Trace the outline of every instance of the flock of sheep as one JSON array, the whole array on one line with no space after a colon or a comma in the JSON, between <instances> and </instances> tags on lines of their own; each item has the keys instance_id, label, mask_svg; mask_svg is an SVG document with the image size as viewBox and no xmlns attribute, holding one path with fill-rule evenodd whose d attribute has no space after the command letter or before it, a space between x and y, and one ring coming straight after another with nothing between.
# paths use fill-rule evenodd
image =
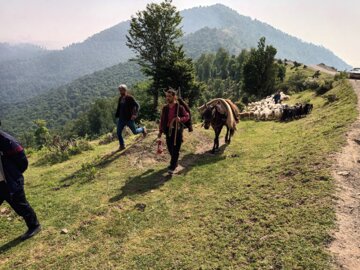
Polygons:
<instances>
[{"instance_id":1,"label":"flock of sheep","mask_svg":"<svg viewBox=\"0 0 360 270\"><path fill-rule=\"evenodd\" d=\"M240 113L240 119L251 119L261 121L274 120L283 121L287 121L299 118L310 113L314 105L308 103L306 104L297 104L294 106L290 106L286 104L281 104L282 101L287 101L290 97L282 92L280 92L280 98L281 102L275 105L274 95L268 97L260 101L249 103L248 105L242 113Z\"/></svg>"}]
</instances>

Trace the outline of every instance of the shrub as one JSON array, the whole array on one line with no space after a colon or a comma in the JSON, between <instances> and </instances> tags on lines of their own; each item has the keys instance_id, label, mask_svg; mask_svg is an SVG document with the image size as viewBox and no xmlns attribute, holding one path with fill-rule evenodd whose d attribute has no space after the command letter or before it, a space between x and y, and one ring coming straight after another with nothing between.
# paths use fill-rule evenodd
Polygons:
<instances>
[{"instance_id":1,"label":"shrub","mask_svg":"<svg viewBox=\"0 0 360 270\"><path fill-rule=\"evenodd\" d=\"M303 71L296 71L295 73L290 76L288 81L289 89L290 90L295 92L299 92L305 90L304 81L306 80L306 76Z\"/></svg>"},{"instance_id":2,"label":"shrub","mask_svg":"<svg viewBox=\"0 0 360 270\"><path fill-rule=\"evenodd\" d=\"M319 78L321 74L322 73L318 70L317 70L312 77L315 78Z\"/></svg>"},{"instance_id":3,"label":"shrub","mask_svg":"<svg viewBox=\"0 0 360 270\"><path fill-rule=\"evenodd\" d=\"M327 104L330 103L332 103L338 100L337 96L334 94L328 94L330 95L326 95L323 97L327 100Z\"/></svg>"},{"instance_id":4,"label":"shrub","mask_svg":"<svg viewBox=\"0 0 360 270\"><path fill-rule=\"evenodd\" d=\"M277 87L278 89L286 94L288 94L290 89L290 85L286 82L284 82L277 85Z\"/></svg>"},{"instance_id":5,"label":"shrub","mask_svg":"<svg viewBox=\"0 0 360 270\"><path fill-rule=\"evenodd\" d=\"M239 101L233 103L238 107L240 111L243 111L244 110L246 106L243 102Z\"/></svg>"},{"instance_id":6,"label":"shrub","mask_svg":"<svg viewBox=\"0 0 360 270\"><path fill-rule=\"evenodd\" d=\"M337 81L344 79L347 79L348 77L348 73L344 71L343 71L339 73L334 76L334 80Z\"/></svg>"},{"instance_id":7,"label":"shrub","mask_svg":"<svg viewBox=\"0 0 360 270\"><path fill-rule=\"evenodd\" d=\"M109 144L117 139L117 131L115 127L113 130L113 131L104 135L100 138L99 145L104 145Z\"/></svg>"},{"instance_id":8,"label":"shrub","mask_svg":"<svg viewBox=\"0 0 360 270\"><path fill-rule=\"evenodd\" d=\"M38 165L47 164L54 164L63 162L69 159L71 156L79 154L85 151L93 150L93 146L86 139L70 140L62 140L59 136L55 136L50 144L39 154L43 156L38 160Z\"/></svg>"},{"instance_id":9,"label":"shrub","mask_svg":"<svg viewBox=\"0 0 360 270\"><path fill-rule=\"evenodd\" d=\"M306 89L310 89L315 90L319 88L320 84L319 85L319 80L317 80L313 78L309 77L311 78L307 78L304 83L304 86Z\"/></svg>"},{"instance_id":10,"label":"shrub","mask_svg":"<svg viewBox=\"0 0 360 270\"><path fill-rule=\"evenodd\" d=\"M79 173L76 177L79 178L81 178L85 180L91 180L95 179L95 178L97 171L96 167L91 163L85 163L81 165L81 169Z\"/></svg>"},{"instance_id":11,"label":"shrub","mask_svg":"<svg viewBox=\"0 0 360 270\"><path fill-rule=\"evenodd\" d=\"M316 90L316 94L318 95L322 95L324 94L333 88L333 86L334 80L321 80L319 84L319 86Z\"/></svg>"},{"instance_id":12,"label":"shrub","mask_svg":"<svg viewBox=\"0 0 360 270\"><path fill-rule=\"evenodd\" d=\"M293 65L294 64L291 68L292 69L298 70L296 69L302 65L303 64L296 62L298 61L294 61Z\"/></svg>"}]
</instances>

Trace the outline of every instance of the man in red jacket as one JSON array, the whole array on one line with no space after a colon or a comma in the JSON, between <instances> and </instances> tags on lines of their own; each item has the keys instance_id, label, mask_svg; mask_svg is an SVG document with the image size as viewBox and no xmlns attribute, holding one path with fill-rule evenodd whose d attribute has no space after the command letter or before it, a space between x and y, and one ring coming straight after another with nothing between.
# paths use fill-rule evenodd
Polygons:
<instances>
[{"instance_id":1,"label":"man in red jacket","mask_svg":"<svg viewBox=\"0 0 360 270\"><path fill-rule=\"evenodd\" d=\"M160 139L164 132L166 136L166 142L168 150L171 156L170 165L168 168L168 173L173 174L178 165L179 154L181 146L183 139L183 124L187 122L190 118L189 114L182 105L180 105L177 101L176 93L172 88L166 92L166 99L167 105L164 106L162 110L158 138ZM178 128L177 132L175 131L176 127L176 122L178 122ZM177 116L177 112L179 113Z\"/></svg>"}]
</instances>

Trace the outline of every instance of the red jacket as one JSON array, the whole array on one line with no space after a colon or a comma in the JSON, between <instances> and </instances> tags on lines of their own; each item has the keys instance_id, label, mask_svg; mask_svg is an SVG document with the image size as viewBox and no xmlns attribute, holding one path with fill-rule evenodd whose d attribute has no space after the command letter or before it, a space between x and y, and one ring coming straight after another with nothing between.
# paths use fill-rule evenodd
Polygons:
<instances>
[{"instance_id":1,"label":"red jacket","mask_svg":"<svg viewBox=\"0 0 360 270\"><path fill-rule=\"evenodd\" d=\"M176 103L171 109L169 105L165 105L162 110L160 121L159 129L161 133L168 133L171 122L176 116L178 106L180 106L179 109L179 113L180 121L181 123L185 123L190 120L190 116L183 106Z\"/></svg>"}]
</instances>

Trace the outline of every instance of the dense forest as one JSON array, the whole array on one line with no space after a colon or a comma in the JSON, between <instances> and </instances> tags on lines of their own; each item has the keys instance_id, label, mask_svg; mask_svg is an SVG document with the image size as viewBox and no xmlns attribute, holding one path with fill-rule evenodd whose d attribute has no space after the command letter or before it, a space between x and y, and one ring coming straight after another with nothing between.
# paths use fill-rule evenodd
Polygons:
<instances>
[{"instance_id":1,"label":"dense forest","mask_svg":"<svg viewBox=\"0 0 360 270\"><path fill-rule=\"evenodd\" d=\"M2 119L3 125L8 130L14 133L24 132L35 127L34 120L39 119L43 119L47 121L49 128L56 128L63 127L68 120L77 118L83 112L88 111L91 104L98 98L112 97L117 94L117 86L121 83L125 82L130 86L144 79L144 77L140 71L139 67L133 62L128 62L123 64L119 64L101 71L85 76L59 88L53 89L49 92L38 96L27 101L0 107L0 118Z\"/></svg>"}]
</instances>

